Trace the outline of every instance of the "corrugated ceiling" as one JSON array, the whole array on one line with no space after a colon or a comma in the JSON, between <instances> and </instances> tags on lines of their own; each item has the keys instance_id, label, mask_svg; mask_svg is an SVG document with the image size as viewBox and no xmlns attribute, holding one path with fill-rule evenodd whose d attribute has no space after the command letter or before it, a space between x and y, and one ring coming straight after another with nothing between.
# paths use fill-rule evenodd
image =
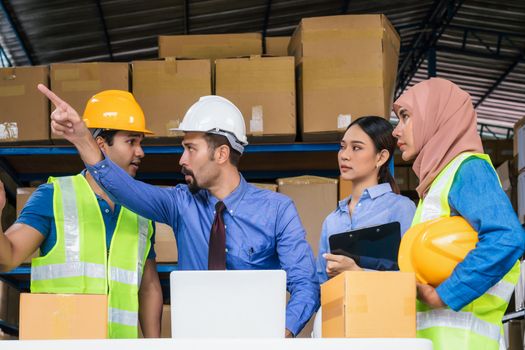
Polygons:
<instances>
[{"instance_id":1,"label":"corrugated ceiling","mask_svg":"<svg viewBox=\"0 0 525 350\"><path fill-rule=\"evenodd\" d=\"M488 1L480 0L429 1L425 0L380 1L376 0L250 0L238 1L216 0L142 0L92 0L74 1L0 0L0 41L13 65L42 64L67 61L125 61L157 57L157 35L250 32L261 32L269 36L291 35L301 18L349 13L385 13L401 35L402 40L397 93L434 73L457 83L471 94L486 136L496 135L503 137L509 136L508 129L525 114L525 0Z\"/></svg>"}]
</instances>

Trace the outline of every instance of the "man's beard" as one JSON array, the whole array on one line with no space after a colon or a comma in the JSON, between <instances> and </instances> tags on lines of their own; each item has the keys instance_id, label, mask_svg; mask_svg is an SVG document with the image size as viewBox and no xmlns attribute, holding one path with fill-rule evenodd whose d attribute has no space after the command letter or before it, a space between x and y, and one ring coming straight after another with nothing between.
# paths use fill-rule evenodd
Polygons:
<instances>
[{"instance_id":1,"label":"man's beard","mask_svg":"<svg viewBox=\"0 0 525 350\"><path fill-rule=\"evenodd\" d=\"M184 167L182 167L182 174L186 176L190 176L192 180L193 181L186 181L188 188L192 194L195 194L201 190L201 188L198 184L196 179L192 171L189 170Z\"/></svg>"}]
</instances>

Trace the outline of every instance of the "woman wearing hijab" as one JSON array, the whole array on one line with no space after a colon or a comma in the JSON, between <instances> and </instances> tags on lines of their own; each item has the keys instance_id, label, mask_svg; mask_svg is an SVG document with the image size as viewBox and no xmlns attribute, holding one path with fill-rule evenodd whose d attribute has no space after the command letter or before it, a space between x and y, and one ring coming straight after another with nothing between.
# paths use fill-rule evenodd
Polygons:
<instances>
[{"instance_id":1,"label":"woman wearing hijab","mask_svg":"<svg viewBox=\"0 0 525 350\"><path fill-rule=\"evenodd\" d=\"M488 156L484 154L477 128L476 116L469 94L451 82L440 78L433 78L415 85L394 102L394 110L400 121L393 133L405 161L414 161L413 169L420 181L417 190L420 200L412 225L444 216L461 216L478 232L479 243L455 269L450 277L435 288L429 285L418 284L418 337L431 338L435 349L499 349L502 331L501 321L519 275L518 259L523 255L525 248L525 234L507 197L501 188L497 175Z\"/></svg>"}]
</instances>

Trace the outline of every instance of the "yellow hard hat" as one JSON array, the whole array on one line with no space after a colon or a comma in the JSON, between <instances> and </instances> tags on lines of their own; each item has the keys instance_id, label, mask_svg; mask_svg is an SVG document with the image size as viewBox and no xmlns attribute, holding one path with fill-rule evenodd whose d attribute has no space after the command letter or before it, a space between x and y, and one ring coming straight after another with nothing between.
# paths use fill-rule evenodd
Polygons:
<instances>
[{"instance_id":1,"label":"yellow hard hat","mask_svg":"<svg viewBox=\"0 0 525 350\"><path fill-rule=\"evenodd\" d=\"M474 249L478 240L478 234L466 220L458 215L451 217L444 217L420 223L411 228L406 232L401 240L398 257L398 262L400 270L404 272L414 272L418 281L436 287L449 277L458 263L462 261L471 250Z\"/></svg>"},{"instance_id":2,"label":"yellow hard hat","mask_svg":"<svg viewBox=\"0 0 525 350\"><path fill-rule=\"evenodd\" d=\"M152 132L146 129L144 113L132 94L126 91L120 90L106 90L96 94L87 102L83 117L88 128L99 129L107 129L138 132L146 134L152 134Z\"/></svg>"}]
</instances>

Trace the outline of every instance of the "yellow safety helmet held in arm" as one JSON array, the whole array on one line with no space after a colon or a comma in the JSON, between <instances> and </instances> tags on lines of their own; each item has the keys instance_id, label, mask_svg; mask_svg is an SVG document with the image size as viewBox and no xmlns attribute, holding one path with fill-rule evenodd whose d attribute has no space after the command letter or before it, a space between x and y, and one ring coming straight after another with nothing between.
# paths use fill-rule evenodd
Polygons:
<instances>
[{"instance_id":1,"label":"yellow safety helmet held in arm","mask_svg":"<svg viewBox=\"0 0 525 350\"><path fill-rule=\"evenodd\" d=\"M106 90L96 94L87 102L83 117L88 128L93 129L107 129L137 132L147 134L153 134L146 128L145 117L143 111L131 93L121 90Z\"/></svg>"},{"instance_id":2,"label":"yellow safety helmet held in arm","mask_svg":"<svg viewBox=\"0 0 525 350\"><path fill-rule=\"evenodd\" d=\"M462 261L471 250L474 249L478 240L478 234L466 220L458 215L451 217L444 217L423 222L414 226L407 231L402 238L399 250L398 261L400 270L404 272L414 272L418 282L431 285L436 287L449 277L458 263Z\"/></svg>"}]
</instances>

